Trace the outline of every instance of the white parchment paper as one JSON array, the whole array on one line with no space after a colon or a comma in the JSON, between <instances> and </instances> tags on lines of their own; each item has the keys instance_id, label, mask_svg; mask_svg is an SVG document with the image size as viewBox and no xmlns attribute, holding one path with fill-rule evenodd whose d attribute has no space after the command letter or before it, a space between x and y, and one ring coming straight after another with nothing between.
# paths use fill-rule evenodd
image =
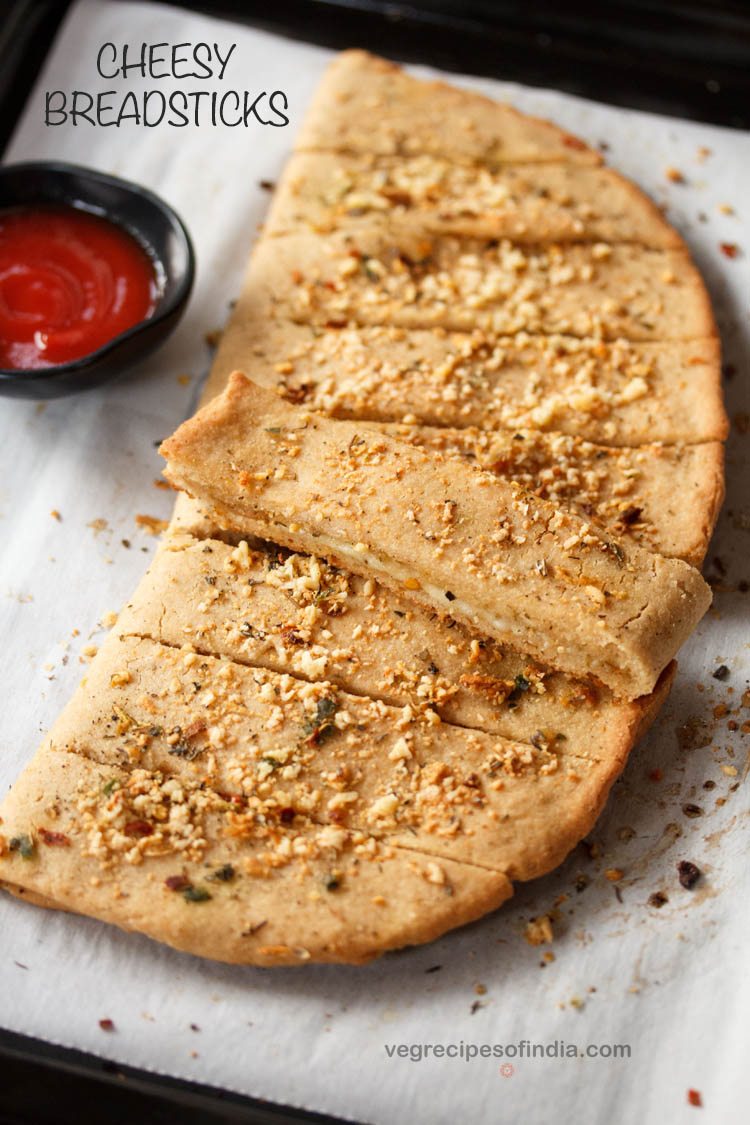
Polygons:
<instances>
[{"instance_id":1,"label":"white parchment paper","mask_svg":"<svg viewBox=\"0 0 750 1125\"><path fill-rule=\"evenodd\" d=\"M728 406L735 423L728 453L728 500L706 570L721 582L714 608L681 657L681 674L661 721L634 754L594 834L594 859L580 847L558 872L524 888L503 911L430 946L395 954L365 968L245 969L202 961L87 919L36 909L3 896L0 902L0 1026L138 1066L365 1122L691 1122L731 1123L747 1120L749 1097L747 935L750 928L746 759L750 708L740 709L748 674L748 594L738 587L750 580L748 251L750 140L747 134L612 108L555 93L487 80L452 79L554 120L592 142L607 144L607 159L650 191L686 236L711 286L726 346ZM154 445L190 412L210 359L204 335L223 323L269 198L258 182L276 179L329 51L156 5L79 1L71 11L15 135L6 159L64 158L139 181L161 193L184 217L195 239L200 271L190 310L170 343L123 380L98 391L45 404L0 400L0 614L3 641L0 785L5 792L82 675L81 652L102 637L101 617L122 604L138 582L155 544L134 523L136 513L167 517L171 498L152 484L161 469ZM238 45L220 88L283 89L289 98L288 128L45 127L43 91L127 89L151 84L96 79L95 56L103 42L198 42ZM388 1058L386 1044L516 1044L630 1045L631 1058ZM528 918L555 909L554 945L534 948L522 936ZM682 858L695 862L705 874L693 891L680 887L675 866ZM700 1091L703 1110L688 1105L688 1089ZM656 890L668 898L660 910L646 903ZM720 242L741 247L734 260L721 253ZM711 677L719 663L731 669L728 681ZM684 184L664 176L669 166L682 171ZM615 885L603 873L614 867L625 874ZM116 1031L102 1032L99 1019L112 1018ZM703 815L685 816L685 804L698 805ZM713 717L721 705L739 713Z\"/></svg>"}]
</instances>

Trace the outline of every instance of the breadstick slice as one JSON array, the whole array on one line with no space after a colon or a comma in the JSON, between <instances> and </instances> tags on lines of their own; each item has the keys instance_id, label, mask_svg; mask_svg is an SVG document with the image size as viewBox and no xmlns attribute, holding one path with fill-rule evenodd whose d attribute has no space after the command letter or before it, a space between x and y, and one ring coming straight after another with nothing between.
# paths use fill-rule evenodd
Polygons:
<instances>
[{"instance_id":1,"label":"breadstick slice","mask_svg":"<svg viewBox=\"0 0 750 1125\"><path fill-rule=\"evenodd\" d=\"M411 329L437 328L507 334L523 332L648 341L699 339L717 335L711 305L700 275L685 250L649 250L628 244L585 243L524 246L509 242L428 235L396 224L387 230L377 226L322 235L304 233L263 240L255 248L252 270L260 313L327 327L352 324L387 325Z\"/></svg>"},{"instance_id":2,"label":"breadstick slice","mask_svg":"<svg viewBox=\"0 0 750 1125\"><path fill-rule=\"evenodd\" d=\"M347 50L336 57L321 81L296 141L297 150L323 150L401 155L427 152L455 160L492 166L511 161L536 161L555 160L597 164L602 156L578 138L549 122L520 113L511 106L443 82L418 80L391 62L360 50Z\"/></svg>"},{"instance_id":3,"label":"breadstick slice","mask_svg":"<svg viewBox=\"0 0 750 1125\"><path fill-rule=\"evenodd\" d=\"M512 895L512 885L504 873L442 857L438 862L416 851L384 843L359 832L297 819L293 829L276 823L245 834L237 830L237 812L231 802L189 780L182 783L158 770L129 770L44 745L22 774L2 804L4 850L0 850L0 887L34 904L80 913L140 933L188 953L225 962L266 966L325 962L361 964L391 949L429 941L498 907ZM168 823L154 822L154 832L140 837L156 810Z\"/></svg>"},{"instance_id":4,"label":"breadstick slice","mask_svg":"<svg viewBox=\"0 0 750 1125\"><path fill-rule=\"evenodd\" d=\"M177 487L212 505L239 530L262 535L293 549L314 553L411 595L421 603L571 675L597 677L618 695L630 698L651 693L660 674L711 603L710 590L693 567L616 541L571 513L561 512L511 483L456 460L429 453L351 422L337 422L294 408L235 372L226 390L162 445L167 477Z\"/></svg>"},{"instance_id":5,"label":"breadstick slice","mask_svg":"<svg viewBox=\"0 0 750 1125\"><path fill-rule=\"evenodd\" d=\"M682 240L650 199L629 181L611 169L581 164L550 163L508 164L494 170L473 167L430 156L403 158L356 156L323 152L293 154L278 186L264 230L267 237L304 230L323 232L369 224L401 222L424 232L482 238L506 238L523 243L602 241L636 243L649 248L681 248Z\"/></svg>"}]
</instances>

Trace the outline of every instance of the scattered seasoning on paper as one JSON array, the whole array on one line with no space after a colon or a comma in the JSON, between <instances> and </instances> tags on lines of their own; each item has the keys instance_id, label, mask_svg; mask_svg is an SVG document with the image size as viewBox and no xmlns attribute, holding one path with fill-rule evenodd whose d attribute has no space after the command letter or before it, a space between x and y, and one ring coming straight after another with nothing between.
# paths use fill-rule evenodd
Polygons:
<instances>
[{"instance_id":1,"label":"scattered seasoning on paper","mask_svg":"<svg viewBox=\"0 0 750 1125\"><path fill-rule=\"evenodd\" d=\"M157 536L163 532L168 527L168 521L164 519L144 514L136 514L135 519L136 525L150 535Z\"/></svg>"},{"instance_id":2,"label":"scattered seasoning on paper","mask_svg":"<svg viewBox=\"0 0 750 1125\"><path fill-rule=\"evenodd\" d=\"M531 945L536 946L543 944L551 943L554 939L554 935L552 919L548 913L529 920L525 928L524 935L525 940Z\"/></svg>"},{"instance_id":3,"label":"scattered seasoning on paper","mask_svg":"<svg viewBox=\"0 0 750 1125\"><path fill-rule=\"evenodd\" d=\"M115 1025L112 1019L108 1018L104 1018L99 1020L99 1026L103 1031L107 1032L111 1032L115 1031Z\"/></svg>"}]
</instances>

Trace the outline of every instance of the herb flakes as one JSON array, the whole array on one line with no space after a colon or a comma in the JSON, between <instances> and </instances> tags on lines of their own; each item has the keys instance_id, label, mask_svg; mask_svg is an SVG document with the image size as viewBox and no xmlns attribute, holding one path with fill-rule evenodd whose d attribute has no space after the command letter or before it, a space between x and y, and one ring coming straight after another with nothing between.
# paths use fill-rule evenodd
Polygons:
<instances>
[{"instance_id":1,"label":"herb flakes","mask_svg":"<svg viewBox=\"0 0 750 1125\"><path fill-rule=\"evenodd\" d=\"M334 717L338 709L337 701L329 697L323 697L318 701L315 716L306 720L303 727L306 737L305 741L310 745L318 745L335 731Z\"/></svg>"},{"instance_id":2,"label":"herb flakes","mask_svg":"<svg viewBox=\"0 0 750 1125\"><path fill-rule=\"evenodd\" d=\"M11 852L18 852L23 859L27 860L33 858L35 851L35 844L32 838L28 835L22 835L11 838L9 842L9 848Z\"/></svg>"}]
</instances>

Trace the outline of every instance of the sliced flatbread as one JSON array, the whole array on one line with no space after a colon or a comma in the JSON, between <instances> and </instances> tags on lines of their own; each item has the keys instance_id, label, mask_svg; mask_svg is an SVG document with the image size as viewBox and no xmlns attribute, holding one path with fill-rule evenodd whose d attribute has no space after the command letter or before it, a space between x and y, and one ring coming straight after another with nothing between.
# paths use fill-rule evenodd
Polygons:
<instances>
[{"instance_id":1,"label":"sliced flatbread","mask_svg":"<svg viewBox=\"0 0 750 1125\"><path fill-rule=\"evenodd\" d=\"M633 448L600 446L564 435L524 430L491 432L470 428L457 430L424 426L362 423L372 429L380 429L414 445L460 458L509 480L515 480L530 492L601 526L620 539L633 542L666 557L680 558L698 568L702 566L724 495L724 443L713 442L690 445L653 444ZM175 528L203 537L219 530L226 540L231 530L227 522L182 494L178 497L173 522ZM682 482L678 494L673 487L676 473ZM235 533L229 537L236 543L239 534Z\"/></svg>"},{"instance_id":2,"label":"sliced flatbread","mask_svg":"<svg viewBox=\"0 0 750 1125\"><path fill-rule=\"evenodd\" d=\"M575 676L594 676L626 698L647 694L710 603L710 591L696 570L678 560L668 560L610 538L573 514L560 511L509 483L453 458L445 459L352 423L335 421L294 408L236 372L224 392L162 445L170 481L223 513L233 526L300 550L343 561L347 568L374 578L500 641Z\"/></svg>"},{"instance_id":3,"label":"sliced flatbread","mask_svg":"<svg viewBox=\"0 0 750 1125\"><path fill-rule=\"evenodd\" d=\"M204 957L257 965L363 961L404 944L427 941L498 906L512 894L511 880L532 878L554 867L592 826L629 751L663 702L675 670L668 665L651 695L623 703L600 685L547 669L456 622L458 598L436 613L398 580L388 586L230 530L226 511L208 510L183 494L151 568L60 720L0 807L0 886L33 903L92 915ZM458 470L442 456L471 460L603 521L670 554L701 557L722 489L718 442L726 435L715 330L704 288L678 237L638 189L600 165L599 154L565 131L463 90L413 79L392 64L355 50L339 56L320 86L268 224L271 233L258 250L204 394L210 399L236 368L318 411L393 426L407 461L420 454L402 439L427 446L452 483ZM261 476L293 459L294 442L236 418L237 447L260 434ZM372 526L408 551L414 526L378 509ZM264 519L253 529L287 542L299 533ZM628 570L634 551L593 533ZM682 507L661 498L678 474ZM590 584L571 595L598 600L604 590ZM322 541L311 536L301 546L320 552ZM371 557L354 550L354 566Z\"/></svg>"},{"instance_id":4,"label":"sliced flatbread","mask_svg":"<svg viewBox=\"0 0 750 1125\"><path fill-rule=\"evenodd\" d=\"M682 248L683 242L652 201L634 185L610 169L583 164L536 163L504 165L496 169L470 167L437 156L399 157L354 156L337 153L309 152L292 155L277 189L264 231L268 235L296 233L308 229L321 233L363 225L403 223L423 232L482 238L505 238L522 243L582 241L627 242L658 249Z\"/></svg>"}]
</instances>

